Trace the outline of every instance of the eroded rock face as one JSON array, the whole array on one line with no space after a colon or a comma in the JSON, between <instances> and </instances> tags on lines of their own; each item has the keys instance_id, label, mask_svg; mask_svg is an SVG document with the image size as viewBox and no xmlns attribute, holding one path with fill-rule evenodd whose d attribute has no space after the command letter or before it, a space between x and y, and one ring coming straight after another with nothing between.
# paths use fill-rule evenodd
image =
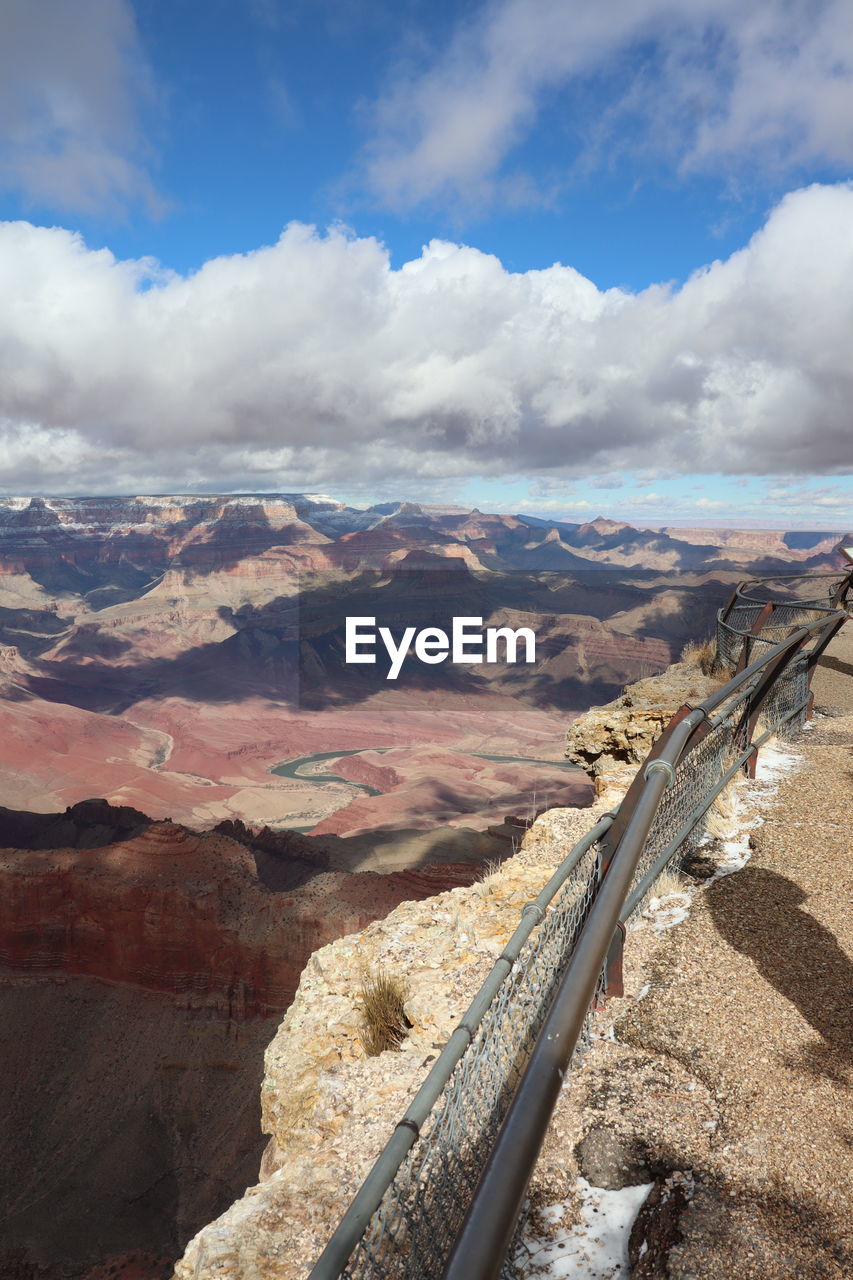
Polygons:
<instances>
[{"instance_id":1,"label":"eroded rock face","mask_svg":"<svg viewBox=\"0 0 853 1280\"><path fill-rule=\"evenodd\" d=\"M251 854L241 845L218 836L199 836L173 823L155 823L135 838L93 849L4 850L0 855L3 892L0 913L0 963L5 969L34 976L84 975L166 993L187 1004L239 1019L270 1014L286 1005L293 967L287 961L287 936L273 897L258 893Z\"/></svg>"},{"instance_id":2,"label":"eroded rock face","mask_svg":"<svg viewBox=\"0 0 853 1280\"><path fill-rule=\"evenodd\" d=\"M695 706L719 687L720 679L703 675L694 664L682 662L673 665L663 675L641 680L628 686L620 697L605 705L591 709L573 722L567 736L566 756L594 774L605 773L626 764L638 764L644 760L653 744L678 709L685 703Z\"/></svg>"},{"instance_id":3,"label":"eroded rock face","mask_svg":"<svg viewBox=\"0 0 853 1280\"><path fill-rule=\"evenodd\" d=\"M262 1126L269 1139L258 1184L193 1239L175 1271L176 1280L249 1280L295 1280L306 1276L412 1096L517 926L523 906L535 896L568 849L601 816L601 804L586 810L556 809L539 819L525 836L521 850L484 884L455 889L419 903L408 902L360 932L318 950L307 964L295 999L267 1051L262 1092ZM412 1027L401 1049L366 1058L360 1042L360 990L364 975L379 970L403 976L410 987L405 1009Z\"/></svg>"},{"instance_id":4,"label":"eroded rock face","mask_svg":"<svg viewBox=\"0 0 853 1280\"><path fill-rule=\"evenodd\" d=\"M0 849L0 1039L7 1099L0 1143L0 1199L8 1208L0 1251L0 1275L9 1280L105 1280L116 1271L145 1280L166 1275L191 1234L234 1201L256 1176L264 1146L258 1115L263 1055L294 993L304 965L316 948L366 926L407 899L424 898L477 876L477 863L429 865L389 873L321 872L306 862L302 883L278 892L262 880L249 829L239 829L240 840L152 820L137 811L90 800L61 815L0 814L0 835L32 847ZM288 859L286 844L267 834L278 866ZM44 847L57 834L70 842L65 848Z\"/></svg>"}]
</instances>

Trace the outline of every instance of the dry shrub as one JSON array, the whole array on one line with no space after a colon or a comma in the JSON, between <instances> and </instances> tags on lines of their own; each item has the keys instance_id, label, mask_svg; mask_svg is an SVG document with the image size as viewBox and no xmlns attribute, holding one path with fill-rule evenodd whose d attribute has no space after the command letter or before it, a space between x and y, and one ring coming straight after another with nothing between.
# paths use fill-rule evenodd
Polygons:
<instances>
[{"instance_id":1,"label":"dry shrub","mask_svg":"<svg viewBox=\"0 0 853 1280\"><path fill-rule=\"evenodd\" d=\"M364 978L361 988L362 1011L361 1016L361 1041L367 1056L375 1056L389 1049L398 1050L412 1025L405 1013L405 1002L409 994L408 984L399 977L380 971Z\"/></svg>"},{"instance_id":2,"label":"dry shrub","mask_svg":"<svg viewBox=\"0 0 853 1280\"><path fill-rule=\"evenodd\" d=\"M657 898L662 898L672 894L685 892L685 882L678 873L666 868L662 872L652 886L651 893Z\"/></svg>"},{"instance_id":3,"label":"dry shrub","mask_svg":"<svg viewBox=\"0 0 853 1280\"><path fill-rule=\"evenodd\" d=\"M706 815L705 822L705 832L714 838L724 840L733 838L738 832L740 826L739 815L739 803L737 793L742 783L743 777L742 773L736 773L729 780L723 789L715 798ZM726 770L735 763L735 754L727 750L722 766Z\"/></svg>"},{"instance_id":4,"label":"dry shrub","mask_svg":"<svg viewBox=\"0 0 853 1280\"><path fill-rule=\"evenodd\" d=\"M721 675L722 666L719 657L715 638L710 637L700 641L691 641L686 644L681 654L681 660L699 668L705 676Z\"/></svg>"},{"instance_id":5,"label":"dry shrub","mask_svg":"<svg viewBox=\"0 0 853 1280\"><path fill-rule=\"evenodd\" d=\"M497 859L486 861L483 873L475 884L475 890L480 897L484 898L494 893L497 884L498 874L501 868L501 862Z\"/></svg>"}]
</instances>

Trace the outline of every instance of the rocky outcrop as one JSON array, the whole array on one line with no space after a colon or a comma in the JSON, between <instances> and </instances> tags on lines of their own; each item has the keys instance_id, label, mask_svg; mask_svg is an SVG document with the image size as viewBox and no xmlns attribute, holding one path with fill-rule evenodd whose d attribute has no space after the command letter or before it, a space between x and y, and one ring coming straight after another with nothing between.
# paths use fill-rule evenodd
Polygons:
<instances>
[{"instance_id":1,"label":"rocky outcrop","mask_svg":"<svg viewBox=\"0 0 853 1280\"><path fill-rule=\"evenodd\" d=\"M93 799L57 815L0 811L0 837L15 846L0 849L0 1033L9 1120L0 1139L0 1198L8 1208L0 1250L0 1274L12 1280L28 1280L43 1273L59 1280L128 1274L142 1257L140 1280L164 1276L190 1236L235 1199L256 1175L262 1147L257 1115L262 1053L290 1002L308 957L333 939L356 932L408 901L470 883L479 871L474 861L412 867L389 874L320 871L300 857L302 840L233 824L232 833L197 833L171 822L153 822L142 812ZM264 857L288 886L277 891L271 875L262 875ZM289 884L288 863L302 867L298 885Z\"/></svg>"},{"instance_id":2,"label":"rocky outcrop","mask_svg":"<svg viewBox=\"0 0 853 1280\"><path fill-rule=\"evenodd\" d=\"M102 799L92 799L68 807L63 814L45 814L12 810L0 806L0 849L12 848L20 850L55 849L65 847L94 849L141 834L151 825L152 820L145 814L129 806L115 806Z\"/></svg>"},{"instance_id":3,"label":"rocky outcrop","mask_svg":"<svg viewBox=\"0 0 853 1280\"><path fill-rule=\"evenodd\" d=\"M652 745L678 709L685 703L695 705L719 687L720 678L704 675L693 663L681 662L670 667L663 675L640 680L628 686L620 697L604 706L594 708L574 720L567 735L566 757L593 773L604 773L627 764L638 764L644 760Z\"/></svg>"},{"instance_id":4,"label":"rocky outcrop","mask_svg":"<svg viewBox=\"0 0 853 1280\"><path fill-rule=\"evenodd\" d=\"M361 931L315 952L303 973L296 997L267 1051L262 1095L262 1126L269 1139L257 1185L193 1239L175 1271L176 1280L245 1280L253 1275L268 1280L297 1280L305 1277L413 1094L518 924L522 907L538 892L563 855L603 811L600 805L588 810L551 810L530 828L520 851L482 885L455 889L419 903L408 902ZM412 1028L400 1049L366 1058L360 1039L361 988L366 975L380 971L402 975L410 991L404 1007Z\"/></svg>"}]
</instances>

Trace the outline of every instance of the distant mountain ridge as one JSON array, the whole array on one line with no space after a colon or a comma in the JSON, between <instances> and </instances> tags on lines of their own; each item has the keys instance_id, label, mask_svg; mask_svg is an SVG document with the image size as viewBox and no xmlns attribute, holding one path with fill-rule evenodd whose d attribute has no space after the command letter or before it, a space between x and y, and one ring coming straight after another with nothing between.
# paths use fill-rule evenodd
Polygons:
<instances>
[{"instance_id":1,"label":"distant mountain ridge","mask_svg":"<svg viewBox=\"0 0 853 1280\"><path fill-rule=\"evenodd\" d=\"M211 565L238 540L243 553L304 545L317 548L318 564L383 567L384 558L401 547L431 546L439 553L460 555L491 569L550 570L614 565L651 569L737 568L771 572L793 564L812 569L826 563L841 533L684 529L641 529L600 516L589 522L575 523L416 502L382 503L362 510L350 507L326 495L288 493L273 495L185 495L119 498L0 498L0 559L23 569L49 549L80 568L107 560L114 552L126 558L147 554L152 566L191 562L204 550Z\"/></svg>"},{"instance_id":2,"label":"distant mountain ridge","mask_svg":"<svg viewBox=\"0 0 853 1280\"><path fill-rule=\"evenodd\" d=\"M486 780L469 753L554 758L567 721L594 702L608 701L627 681L665 666L698 630L707 630L735 580L752 574L831 568L837 534L640 529L602 515L581 523L407 501L379 503L362 511L319 493L0 498L0 685L6 728L0 751L7 781L0 802L14 808L59 809L91 795L93 769L112 802L203 826L230 819L306 827L331 820L342 835L347 833L346 801L357 802L358 826L430 823L429 814L401 813L402 795L421 795L411 778L420 744L435 746L458 777L442 810L452 820L488 823L483 805L501 805L496 777ZM371 616L390 628L446 626L453 615L481 616L487 625L530 627L539 639L535 669L406 665L397 688L389 688L382 668L345 665L342 635L347 614ZM392 747L408 751L398 789L367 800L353 789L270 782L269 767L306 752Z\"/></svg>"}]
</instances>

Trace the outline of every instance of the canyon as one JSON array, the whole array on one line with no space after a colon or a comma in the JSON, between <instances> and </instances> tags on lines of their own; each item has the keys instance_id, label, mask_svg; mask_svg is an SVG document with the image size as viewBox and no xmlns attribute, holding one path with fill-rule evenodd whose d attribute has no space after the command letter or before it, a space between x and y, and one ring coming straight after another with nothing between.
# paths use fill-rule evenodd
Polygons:
<instances>
[{"instance_id":1,"label":"canyon","mask_svg":"<svg viewBox=\"0 0 853 1280\"><path fill-rule=\"evenodd\" d=\"M158 817L204 827L229 819L307 830L334 817L338 832L418 825L423 812L412 774L424 744L440 749L456 777L451 819L483 829L499 809L517 806L517 790L553 790L553 778L537 787L538 759L562 765L561 742L566 723L592 704L612 698L627 681L662 670L700 629L707 632L732 583L749 572L780 572L828 566L837 534L643 531L605 518L579 525L405 503L355 510L324 496L290 495L100 499L0 499L0 695L6 732L0 741L3 804L49 812L91 797L94 769L100 795ZM381 668L345 662L346 617L371 616L396 633L407 626L451 628L453 617L475 614L489 627L530 628L537 634L536 664L498 663L469 668L406 662L398 680L388 683ZM369 797L355 785L316 786L300 772L285 779L270 771L307 754L395 749L394 784ZM485 774L478 757L522 757L516 784Z\"/></svg>"},{"instance_id":2,"label":"canyon","mask_svg":"<svg viewBox=\"0 0 853 1280\"><path fill-rule=\"evenodd\" d=\"M486 852L473 842L463 849L445 848L443 860L401 871L349 873L325 869L318 855L269 832L256 834L233 823L234 833L198 832L103 802L87 802L53 816L0 810L0 1044L7 1088L0 1152L0 1202L4 1207L0 1273L9 1280L43 1277L166 1276L189 1235L238 1197L255 1177L264 1146L257 1110L263 1052L294 996L302 970L316 947L358 930L396 907L475 880Z\"/></svg>"},{"instance_id":3,"label":"canyon","mask_svg":"<svg viewBox=\"0 0 853 1280\"><path fill-rule=\"evenodd\" d=\"M473 884L487 862L504 863L542 810L581 810L594 802L590 744L577 729L573 764L564 759L566 733L584 712L670 665L686 641L708 633L734 582L751 574L832 568L838 534L639 529L606 519L576 524L405 502L358 510L321 495L279 495L0 499L0 882L0 1030L9 1100L2 1146L4 1226L0 1271L11 1280L145 1280L168 1275L189 1238L255 1183L264 1146L258 1102L263 1053L291 1004L305 966L316 949L365 929L400 906ZM369 615L398 635L410 627L452 630L452 618L473 615L490 627L534 630L537 662L459 666L405 662L392 683L382 669L345 661L345 618Z\"/></svg>"}]
</instances>

